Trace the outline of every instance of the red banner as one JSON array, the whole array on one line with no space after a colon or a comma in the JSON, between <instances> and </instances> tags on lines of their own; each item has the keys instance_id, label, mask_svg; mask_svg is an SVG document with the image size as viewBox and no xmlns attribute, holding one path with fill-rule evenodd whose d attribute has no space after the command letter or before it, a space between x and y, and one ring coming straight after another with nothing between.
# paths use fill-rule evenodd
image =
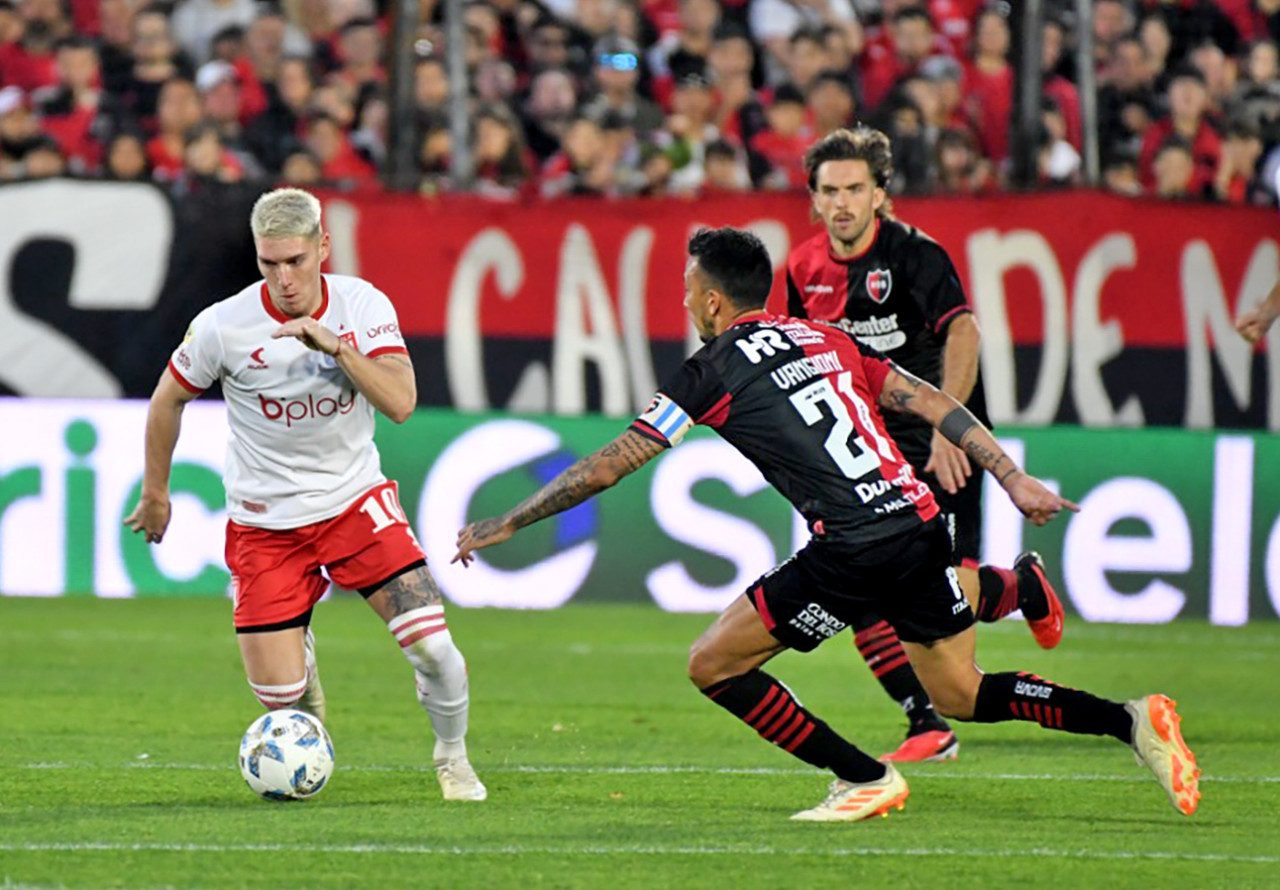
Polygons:
<instances>
[{"instance_id":1,"label":"red banner","mask_svg":"<svg viewBox=\"0 0 1280 890\"><path fill-rule=\"evenodd\" d=\"M419 336L440 336L446 327L448 289L461 283L480 287L480 314L485 335L543 337L554 335L556 294L563 286L591 286L597 277L615 299L627 285L645 292L649 335L665 340L684 337L681 281L687 236L699 225L752 226L766 235L766 242L779 256L820 230L809 222L805 197L752 196L691 202L574 200L526 207L464 200L432 202L394 197L360 198L355 232L360 271L396 298L405 331ZM1042 342L1044 289L1062 286L1069 308L1079 275L1092 276L1084 261L1100 264L1104 275L1097 293L1099 317L1119 322L1133 346L1182 346L1187 338L1179 302L1186 254L1202 244L1212 257L1223 288L1234 298L1258 249L1280 237L1280 216L1265 210L1130 200L1096 193L1067 192L981 199L897 199L897 214L946 246L974 299L975 278L987 284L993 270L1004 270L1004 293L1014 340L1025 345ZM980 263L994 268L974 273Z\"/></svg>"},{"instance_id":2,"label":"red banner","mask_svg":"<svg viewBox=\"0 0 1280 890\"><path fill-rule=\"evenodd\" d=\"M897 212L948 248L984 329L983 357L989 403L997 420L1037 423L1080 421L1096 424L1280 425L1280 341L1275 341L1269 363L1232 335L1230 323L1240 309L1261 300L1280 275L1280 217L1260 209L1133 200L1087 191L981 199L899 199ZM639 354L686 340L682 282L687 237L700 225L748 226L764 239L780 276L772 298L777 309L786 303L781 279L788 250L821 231L809 221L807 199L800 195L725 198L690 202L573 200L527 207L462 199L431 201L392 196L329 200L328 219L335 236L334 271L353 271L370 279L394 297L407 335L434 342L442 337L453 402L464 407L502 407L453 375L470 362L493 379L497 357L477 357L484 340L543 341L600 371L603 396L568 396L553 367L548 409L623 412L644 401L638 390L655 374ZM628 408L608 396L610 381L632 392ZM498 377L521 376L530 360L526 354ZM650 357L660 380L672 358L656 353ZM630 371L608 372L611 349ZM508 379L498 389L520 388Z\"/></svg>"}]
</instances>

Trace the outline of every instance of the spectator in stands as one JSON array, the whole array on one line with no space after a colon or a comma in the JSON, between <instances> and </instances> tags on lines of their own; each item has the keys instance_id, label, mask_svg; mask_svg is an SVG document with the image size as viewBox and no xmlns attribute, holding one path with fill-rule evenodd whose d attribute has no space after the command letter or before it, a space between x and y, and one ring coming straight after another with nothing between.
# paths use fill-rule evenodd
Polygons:
<instances>
[{"instance_id":1,"label":"spectator in stands","mask_svg":"<svg viewBox=\"0 0 1280 890\"><path fill-rule=\"evenodd\" d=\"M624 38L608 38L598 42L594 49L593 81L598 93L585 107L584 112L601 123L607 112L613 112L629 122L643 139L663 125L665 117L660 107L637 92L639 73L639 50L633 42Z\"/></svg>"},{"instance_id":2,"label":"spectator in stands","mask_svg":"<svg viewBox=\"0 0 1280 890\"><path fill-rule=\"evenodd\" d=\"M1156 98L1151 86L1151 74L1143 46L1137 38L1127 37L1117 41L1107 75L1098 92L1099 137L1104 153L1122 149L1135 157L1140 147L1143 133L1154 117Z\"/></svg>"},{"instance_id":3,"label":"spectator in stands","mask_svg":"<svg viewBox=\"0 0 1280 890\"><path fill-rule=\"evenodd\" d=\"M705 75L714 33L720 17L720 7L717 0L680 0L678 7L679 31L662 39L647 53L647 58L654 96L660 104L667 105L677 82L689 75Z\"/></svg>"},{"instance_id":4,"label":"spectator in stands","mask_svg":"<svg viewBox=\"0 0 1280 890\"><path fill-rule=\"evenodd\" d=\"M473 147L476 190L483 197L507 200L518 198L530 181L531 167L520 126L514 116L502 105L491 104L482 106L477 112L474 121Z\"/></svg>"},{"instance_id":5,"label":"spectator in stands","mask_svg":"<svg viewBox=\"0 0 1280 890\"><path fill-rule=\"evenodd\" d=\"M56 58L59 81L57 86L40 90L33 97L43 130L56 139L72 172L87 173L95 170L99 162L102 138L108 130L113 118L111 100L101 91L98 58L94 45L84 37L69 37L59 41Z\"/></svg>"},{"instance_id":6,"label":"spectator in stands","mask_svg":"<svg viewBox=\"0 0 1280 890\"><path fill-rule=\"evenodd\" d=\"M894 15L889 31L892 49L890 53L874 52L871 46L863 56L862 79L864 105L873 112L889 94L898 81L908 75L916 73L918 66L935 50L935 35L932 21L926 9L915 6L908 6L899 9Z\"/></svg>"},{"instance_id":7,"label":"spectator in stands","mask_svg":"<svg viewBox=\"0 0 1280 890\"><path fill-rule=\"evenodd\" d=\"M314 89L314 84L308 60L297 57L287 57L279 64L276 80L270 93L271 101L267 109L249 123L245 131L244 144L269 172L279 173L287 156L300 148L300 137Z\"/></svg>"},{"instance_id":8,"label":"spectator in stands","mask_svg":"<svg viewBox=\"0 0 1280 890\"><path fill-rule=\"evenodd\" d=\"M22 161L22 173L20 178L34 180L57 177L66 174L66 160L56 140L49 136L41 135L29 148Z\"/></svg>"},{"instance_id":9,"label":"spectator in stands","mask_svg":"<svg viewBox=\"0 0 1280 890\"><path fill-rule=\"evenodd\" d=\"M376 169L382 168L386 160L390 111L385 94L378 93L368 99L360 109L358 124L349 134L349 140L356 153Z\"/></svg>"},{"instance_id":10,"label":"spectator in stands","mask_svg":"<svg viewBox=\"0 0 1280 890\"><path fill-rule=\"evenodd\" d=\"M534 74L543 70L556 68L570 70L578 77L585 77L589 72L588 53L577 47L571 49L570 30L564 23L549 15L542 15L532 24L525 42L530 70Z\"/></svg>"},{"instance_id":11,"label":"spectator in stands","mask_svg":"<svg viewBox=\"0 0 1280 890\"><path fill-rule=\"evenodd\" d=\"M1121 40L1128 38L1133 33L1135 25L1133 13L1123 0L1094 0L1092 23L1094 43L1094 56L1099 68L1101 75L1114 57L1117 46Z\"/></svg>"},{"instance_id":12,"label":"spectator in stands","mask_svg":"<svg viewBox=\"0 0 1280 890\"><path fill-rule=\"evenodd\" d=\"M1044 95L1041 106L1041 134L1038 153L1038 174L1042 183L1052 188L1078 184L1080 180L1081 156L1069 140L1067 123L1060 107L1053 98Z\"/></svg>"},{"instance_id":13,"label":"spectator in stands","mask_svg":"<svg viewBox=\"0 0 1280 890\"><path fill-rule=\"evenodd\" d=\"M473 74L473 92L477 100L482 103L509 105L515 95L517 86L517 75L510 63L502 59L492 58L482 62Z\"/></svg>"},{"instance_id":14,"label":"spectator in stands","mask_svg":"<svg viewBox=\"0 0 1280 890\"><path fill-rule=\"evenodd\" d=\"M216 33L210 41L209 60L221 60L233 64L247 53L246 41L246 29L239 25L229 25Z\"/></svg>"},{"instance_id":15,"label":"spectator in stands","mask_svg":"<svg viewBox=\"0 0 1280 890\"><path fill-rule=\"evenodd\" d=\"M242 91L240 77L235 67L218 59L204 64L197 73L195 84L200 96L202 117L216 127L224 143L240 145L243 141L242 112Z\"/></svg>"},{"instance_id":16,"label":"spectator in stands","mask_svg":"<svg viewBox=\"0 0 1280 890\"><path fill-rule=\"evenodd\" d=\"M962 86L965 72L957 60L948 56L934 55L924 61L919 70L920 76L933 84L936 98L934 105L923 109L926 114L926 123L940 131L947 128L973 131L963 106Z\"/></svg>"},{"instance_id":17,"label":"spectator in stands","mask_svg":"<svg viewBox=\"0 0 1280 890\"><path fill-rule=\"evenodd\" d=\"M1153 185L1157 175L1154 169L1155 154L1171 135L1177 135L1189 146L1195 161L1195 180L1189 190L1199 193L1213 180L1221 154L1220 138L1207 118L1209 98L1203 74L1188 63L1172 72L1167 94L1169 113L1167 117L1152 124L1145 132L1139 162L1140 175L1146 185Z\"/></svg>"},{"instance_id":18,"label":"spectator in stands","mask_svg":"<svg viewBox=\"0 0 1280 890\"><path fill-rule=\"evenodd\" d=\"M1138 37L1144 48L1153 87L1161 93L1167 85L1167 71L1171 63L1172 37L1164 19L1156 13L1143 18L1138 29Z\"/></svg>"},{"instance_id":19,"label":"spectator in stands","mask_svg":"<svg viewBox=\"0 0 1280 890\"><path fill-rule=\"evenodd\" d=\"M383 41L376 22L368 18L358 18L350 21L340 29L339 51L342 67L328 78L332 84L345 89L358 108L371 95L386 85L386 72L381 63Z\"/></svg>"},{"instance_id":20,"label":"spectator in stands","mask_svg":"<svg viewBox=\"0 0 1280 890\"><path fill-rule=\"evenodd\" d=\"M1059 19L1046 18L1042 30L1042 92L1055 103L1065 125L1065 138L1074 149L1078 150L1082 145L1082 129L1079 92L1074 84L1059 71L1062 67L1067 29Z\"/></svg>"},{"instance_id":21,"label":"spectator in stands","mask_svg":"<svg viewBox=\"0 0 1280 890\"><path fill-rule=\"evenodd\" d=\"M804 168L803 155L816 139L812 127L807 124L807 116L803 94L793 85L785 83L776 88L766 114L769 127L755 135L749 147L754 157L753 179L759 187L774 191L789 191L801 189L807 184L807 175Z\"/></svg>"},{"instance_id":22,"label":"spectator in stands","mask_svg":"<svg viewBox=\"0 0 1280 890\"><path fill-rule=\"evenodd\" d=\"M188 58L180 52L171 37L168 18L159 7L145 7L133 17L130 51L133 60L128 75L120 83L119 101L124 114L147 130L153 129L159 95L165 83L175 77L194 78L194 70Z\"/></svg>"},{"instance_id":23,"label":"spectator in stands","mask_svg":"<svg viewBox=\"0 0 1280 890\"><path fill-rule=\"evenodd\" d=\"M1006 16L997 8L989 8L979 15L975 25L973 58L966 70L964 93L966 97L966 113L973 123L979 146L983 154L999 166L1007 159L1009 152L1009 131L1013 102L1013 70L1008 60L1011 36Z\"/></svg>"},{"instance_id":24,"label":"spectator in stands","mask_svg":"<svg viewBox=\"0 0 1280 890\"><path fill-rule=\"evenodd\" d=\"M23 30L22 22L11 0L0 0L0 77L3 77L4 65L4 60L21 39Z\"/></svg>"},{"instance_id":25,"label":"spectator in stands","mask_svg":"<svg viewBox=\"0 0 1280 890\"><path fill-rule=\"evenodd\" d=\"M139 132L131 130L122 130L111 137L105 147L102 174L105 179L126 182L143 182L152 180L152 173L147 158L144 139Z\"/></svg>"},{"instance_id":26,"label":"spectator in stands","mask_svg":"<svg viewBox=\"0 0 1280 890\"><path fill-rule=\"evenodd\" d=\"M202 122L191 129L185 136L184 166L181 174L173 186L175 195L183 195L202 190L221 184L235 183L241 181L244 172L236 155L225 148L219 137L217 128L210 123Z\"/></svg>"},{"instance_id":27,"label":"spectator in stands","mask_svg":"<svg viewBox=\"0 0 1280 890\"><path fill-rule=\"evenodd\" d=\"M450 85L444 59L437 56L427 56L418 59L415 64L414 75L414 86L415 106L420 119L425 115L434 118L447 115L450 90Z\"/></svg>"},{"instance_id":28,"label":"spectator in stands","mask_svg":"<svg viewBox=\"0 0 1280 890\"><path fill-rule=\"evenodd\" d=\"M1197 187L1196 165L1190 141L1176 134L1166 137L1157 149L1153 161L1153 179L1152 192L1155 196L1167 199L1187 199L1203 197L1203 189Z\"/></svg>"},{"instance_id":29,"label":"spectator in stands","mask_svg":"<svg viewBox=\"0 0 1280 890\"><path fill-rule=\"evenodd\" d=\"M1143 194L1143 188L1139 178L1136 153L1118 149L1105 156L1102 165L1103 186L1110 192L1129 197L1136 197Z\"/></svg>"},{"instance_id":30,"label":"spectator in stands","mask_svg":"<svg viewBox=\"0 0 1280 890\"><path fill-rule=\"evenodd\" d=\"M766 124L764 110L757 94L753 79L756 57L754 48L746 32L737 25L725 23L717 28L708 61L717 106L714 121L719 131L724 137L745 146Z\"/></svg>"},{"instance_id":31,"label":"spectator in stands","mask_svg":"<svg viewBox=\"0 0 1280 890\"><path fill-rule=\"evenodd\" d=\"M43 138L38 125L28 106L25 94L19 87L13 85L0 88L0 179L18 179L24 176L23 162L27 153Z\"/></svg>"},{"instance_id":32,"label":"spectator in stands","mask_svg":"<svg viewBox=\"0 0 1280 890\"><path fill-rule=\"evenodd\" d=\"M1188 57L1189 63L1203 75L1208 95L1208 106L1211 113L1220 114L1225 110L1235 89L1237 77L1237 67L1234 59L1229 59L1217 45L1210 42L1205 42L1193 48Z\"/></svg>"},{"instance_id":33,"label":"spectator in stands","mask_svg":"<svg viewBox=\"0 0 1280 890\"><path fill-rule=\"evenodd\" d=\"M1242 76L1227 103L1228 115L1232 120L1244 122L1258 130L1265 143L1272 144L1280 143L1280 59L1277 55L1277 44L1269 40L1264 40L1252 45L1242 68Z\"/></svg>"},{"instance_id":34,"label":"spectator in stands","mask_svg":"<svg viewBox=\"0 0 1280 890\"><path fill-rule=\"evenodd\" d=\"M542 71L535 75L530 85L529 95L524 105L523 114L526 142L539 163L543 164L560 149L561 143L572 119L577 105L577 97L573 80L568 71L562 68L550 68Z\"/></svg>"},{"instance_id":35,"label":"spectator in stands","mask_svg":"<svg viewBox=\"0 0 1280 890\"><path fill-rule=\"evenodd\" d=\"M10 28L20 28L21 35L17 42L0 47L0 85L13 85L29 93L44 87L56 86L58 79L55 56L55 48L59 40L73 35L73 25L61 0L19 0L17 7L19 24Z\"/></svg>"},{"instance_id":36,"label":"spectator in stands","mask_svg":"<svg viewBox=\"0 0 1280 890\"><path fill-rule=\"evenodd\" d=\"M895 193L920 194L927 192L932 184L932 164L934 153L934 145L926 126L924 113L911 97L908 86L920 78L908 77L881 103L879 118L881 122L879 128L890 138L892 148L894 173L889 189Z\"/></svg>"},{"instance_id":37,"label":"spectator in stands","mask_svg":"<svg viewBox=\"0 0 1280 890\"><path fill-rule=\"evenodd\" d=\"M187 134L203 119L199 95L194 84L190 81L180 77L174 77L163 85L160 92L158 104L156 135L147 143L146 150L148 165L158 181L173 182L179 177L183 169Z\"/></svg>"},{"instance_id":38,"label":"spectator in stands","mask_svg":"<svg viewBox=\"0 0 1280 890\"><path fill-rule=\"evenodd\" d=\"M669 194L694 195L701 189L705 175L705 147L721 135L712 120L713 108L713 97L710 84L706 78L696 73L688 73L677 83L672 100L672 114L668 117L665 129L657 134L658 144L670 167L664 178L665 189Z\"/></svg>"},{"instance_id":39,"label":"spectator in stands","mask_svg":"<svg viewBox=\"0 0 1280 890\"><path fill-rule=\"evenodd\" d=\"M771 67L781 76L781 69L787 58L789 39L801 28L821 28L825 24L843 31L855 54L860 51L863 43L862 31L852 4L849 0L807 0L803 2L791 2L787 0L752 0L749 7L749 26L756 43L761 45Z\"/></svg>"},{"instance_id":40,"label":"spectator in stands","mask_svg":"<svg viewBox=\"0 0 1280 890\"><path fill-rule=\"evenodd\" d=\"M421 177L419 183L419 193L425 196L433 196L445 190L448 184L449 162L451 151L451 135L446 121L442 120L427 121L427 126L422 135L418 154Z\"/></svg>"},{"instance_id":41,"label":"spectator in stands","mask_svg":"<svg viewBox=\"0 0 1280 890\"><path fill-rule=\"evenodd\" d=\"M935 189L939 194L962 195L974 195L983 193L991 189L994 183L990 163L980 155L971 132L967 129L944 129L939 133L935 148L935 162L936 170Z\"/></svg>"},{"instance_id":42,"label":"spectator in stands","mask_svg":"<svg viewBox=\"0 0 1280 890\"><path fill-rule=\"evenodd\" d=\"M1230 55L1235 55L1239 48L1239 33L1233 22L1213 0L1156 0L1151 4L1155 11L1166 23L1172 40L1169 63L1175 66L1184 62L1195 47L1207 41L1214 43Z\"/></svg>"},{"instance_id":43,"label":"spectator in stands","mask_svg":"<svg viewBox=\"0 0 1280 890\"><path fill-rule=\"evenodd\" d=\"M815 78L830 65L829 58L821 31L815 28L808 28L797 31L788 42L788 54L785 61L786 79L803 93L807 93Z\"/></svg>"},{"instance_id":44,"label":"spectator in stands","mask_svg":"<svg viewBox=\"0 0 1280 890\"><path fill-rule=\"evenodd\" d=\"M320 161L323 181L340 188L367 188L376 184L377 170L357 153L339 122L323 112L315 112L310 117L306 126L304 142Z\"/></svg>"},{"instance_id":45,"label":"spectator in stands","mask_svg":"<svg viewBox=\"0 0 1280 890\"><path fill-rule=\"evenodd\" d=\"M183 0L175 6L171 23L173 38L177 43L196 64L203 64L211 58L211 45L213 37L228 26L247 28L255 18L255 0Z\"/></svg>"},{"instance_id":46,"label":"spectator in stands","mask_svg":"<svg viewBox=\"0 0 1280 890\"><path fill-rule=\"evenodd\" d=\"M297 148L286 157L281 167L279 180L282 184L300 186L313 186L320 183L322 174L321 165L317 157L307 149Z\"/></svg>"},{"instance_id":47,"label":"spectator in stands","mask_svg":"<svg viewBox=\"0 0 1280 890\"><path fill-rule=\"evenodd\" d=\"M813 79L807 91L806 102L817 136L822 137L836 130L850 126L854 121L856 105L852 87L846 75L833 69L821 72Z\"/></svg>"},{"instance_id":48,"label":"spectator in stands","mask_svg":"<svg viewBox=\"0 0 1280 890\"><path fill-rule=\"evenodd\" d=\"M600 125L588 117L580 116L571 123L566 132L561 152L551 158L543 170L540 190L543 197L550 198L573 195L591 195L600 196L616 194L616 171L610 158L606 155L604 139Z\"/></svg>"},{"instance_id":49,"label":"spectator in stands","mask_svg":"<svg viewBox=\"0 0 1280 890\"><path fill-rule=\"evenodd\" d=\"M1260 134L1254 127L1242 122L1227 125L1223 138L1221 159L1213 181L1214 197L1221 201L1236 204L1271 205L1275 203L1275 196L1259 176L1259 163L1263 153L1263 144Z\"/></svg>"},{"instance_id":50,"label":"spectator in stands","mask_svg":"<svg viewBox=\"0 0 1280 890\"><path fill-rule=\"evenodd\" d=\"M752 187L746 164L737 148L727 140L718 139L705 146L704 165L705 173L701 192L705 195L734 194L746 192Z\"/></svg>"},{"instance_id":51,"label":"spectator in stands","mask_svg":"<svg viewBox=\"0 0 1280 890\"><path fill-rule=\"evenodd\" d=\"M124 84L129 80L133 63L132 53L133 21L136 10L133 0L101 0L99 7L99 19L100 31L98 47L103 88L112 95L122 92Z\"/></svg>"}]
</instances>

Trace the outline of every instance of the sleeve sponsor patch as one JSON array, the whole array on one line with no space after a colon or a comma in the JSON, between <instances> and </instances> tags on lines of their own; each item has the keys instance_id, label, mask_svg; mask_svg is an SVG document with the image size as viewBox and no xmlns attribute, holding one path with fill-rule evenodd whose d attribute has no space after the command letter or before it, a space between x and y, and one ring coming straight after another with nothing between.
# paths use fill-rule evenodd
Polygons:
<instances>
[{"instance_id":1,"label":"sleeve sponsor patch","mask_svg":"<svg viewBox=\"0 0 1280 890\"><path fill-rule=\"evenodd\" d=\"M645 411L637 419L648 425L674 446L679 443L694 424L694 420L677 404L663 393L659 392L654 397Z\"/></svg>"}]
</instances>

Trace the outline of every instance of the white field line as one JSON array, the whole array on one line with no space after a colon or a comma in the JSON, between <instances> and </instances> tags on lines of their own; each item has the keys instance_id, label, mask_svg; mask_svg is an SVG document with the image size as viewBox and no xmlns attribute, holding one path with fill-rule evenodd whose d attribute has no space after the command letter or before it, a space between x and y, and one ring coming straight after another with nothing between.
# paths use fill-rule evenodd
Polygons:
<instances>
[{"instance_id":1,"label":"white field line","mask_svg":"<svg viewBox=\"0 0 1280 890\"><path fill-rule=\"evenodd\" d=\"M793 775L829 775L823 771L801 768L733 767L639 765L627 766L507 765L481 766L480 773L501 773L585 775L658 775L681 774L786 776ZM1146 772L1129 775L1099 774L1057 774L978 772L965 772L935 768L912 768L909 775L933 779L1017 781L1097 781L1143 783L1151 781ZM140 760L114 766L85 762L33 762L20 765L21 770L98 770L123 769L232 772L235 764L170 763ZM427 766L341 765L335 767L340 772L401 773L430 773L433 769ZM1252 784L1280 783L1280 776L1224 776L1204 775L1201 782Z\"/></svg>"},{"instance_id":2,"label":"white field line","mask_svg":"<svg viewBox=\"0 0 1280 890\"><path fill-rule=\"evenodd\" d=\"M441 855L465 855L516 856L534 854L573 856L641 855L646 856L766 856L789 855L850 857L953 857L1021 859L1138 860L1273 864L1280 863L1280 856L1264 855L1199 853L1175 851L1099 851L1067 848L981 849L966 847L895 848L764 845L634 845L630 844L552 845L531 844L471 845L216 844L83 842L41 843L0 843L0 852L125 852L334 854L339 855L361 854L422 856Z\"/></svg>"}]
</instances>

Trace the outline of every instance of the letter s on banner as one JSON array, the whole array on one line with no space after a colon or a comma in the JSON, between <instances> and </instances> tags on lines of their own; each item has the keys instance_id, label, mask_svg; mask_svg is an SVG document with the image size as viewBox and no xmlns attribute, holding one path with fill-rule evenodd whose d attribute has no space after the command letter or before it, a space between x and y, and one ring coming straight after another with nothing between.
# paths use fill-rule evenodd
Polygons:
<instances>
[{"instance_id":1,"label":"letter s on banner","mask_svg":"<svg viewBox=\"0 0 1280 890\"><path fill-rule=\"evenodd\" d=\"M432 572L449 598L460 605L508 608L556 608L571 599L581 587L596 557L597 543L586 541L534 564L518 570L502 570L487 564L481 553L469 567L449 563L454 553L455 533L466 524L467 511L475 493L486 481L556 450L560 445L559 436L544 426L524 420L495 420L475 427L454 440L436 459L427 477L417 519L417 531L424 545Z\"/></svg>"},{"instance_id":2,"label":"letter s on banner","mask_svg":"<svg viewBox=\"0 0 1280 890\"><path fill-rule=\"evenodd\" d=\"M664 455L656 466L651 489L651 503L656 522L671 538L731 562L736 570L734 578L726 585L711 588L698 583L680 562L672 561L649 572L645 583L655 602L669 612L705 612L722 610L754 580L774 566L776 559L771 540L757 525L698 503L692 496L693 485L704 479L717 479L727 484L738 496L746 497L768 486L758 470L729 445L717 439L690 441Z\"/></svg>"},{"instance_id":3,"label":"letter s on banner","mask_svg":"<svg viewBox=\"0 0 1280 890\"><path fill-rule=\"evenodd\" d=\"M119 397L120 383L78 344L53 328L18 311L8 285L12 261L23 245L36 238L63 239L73 246L75 261L69 296L71 307L90 310L150 309L156 303L167 272L173 229L172 211L159 189L139 184L53 181L12 185L0 191L0 219L13 223L0 227L0 345L0 380L23 396Z\"/></svg>"}]
</instances>

